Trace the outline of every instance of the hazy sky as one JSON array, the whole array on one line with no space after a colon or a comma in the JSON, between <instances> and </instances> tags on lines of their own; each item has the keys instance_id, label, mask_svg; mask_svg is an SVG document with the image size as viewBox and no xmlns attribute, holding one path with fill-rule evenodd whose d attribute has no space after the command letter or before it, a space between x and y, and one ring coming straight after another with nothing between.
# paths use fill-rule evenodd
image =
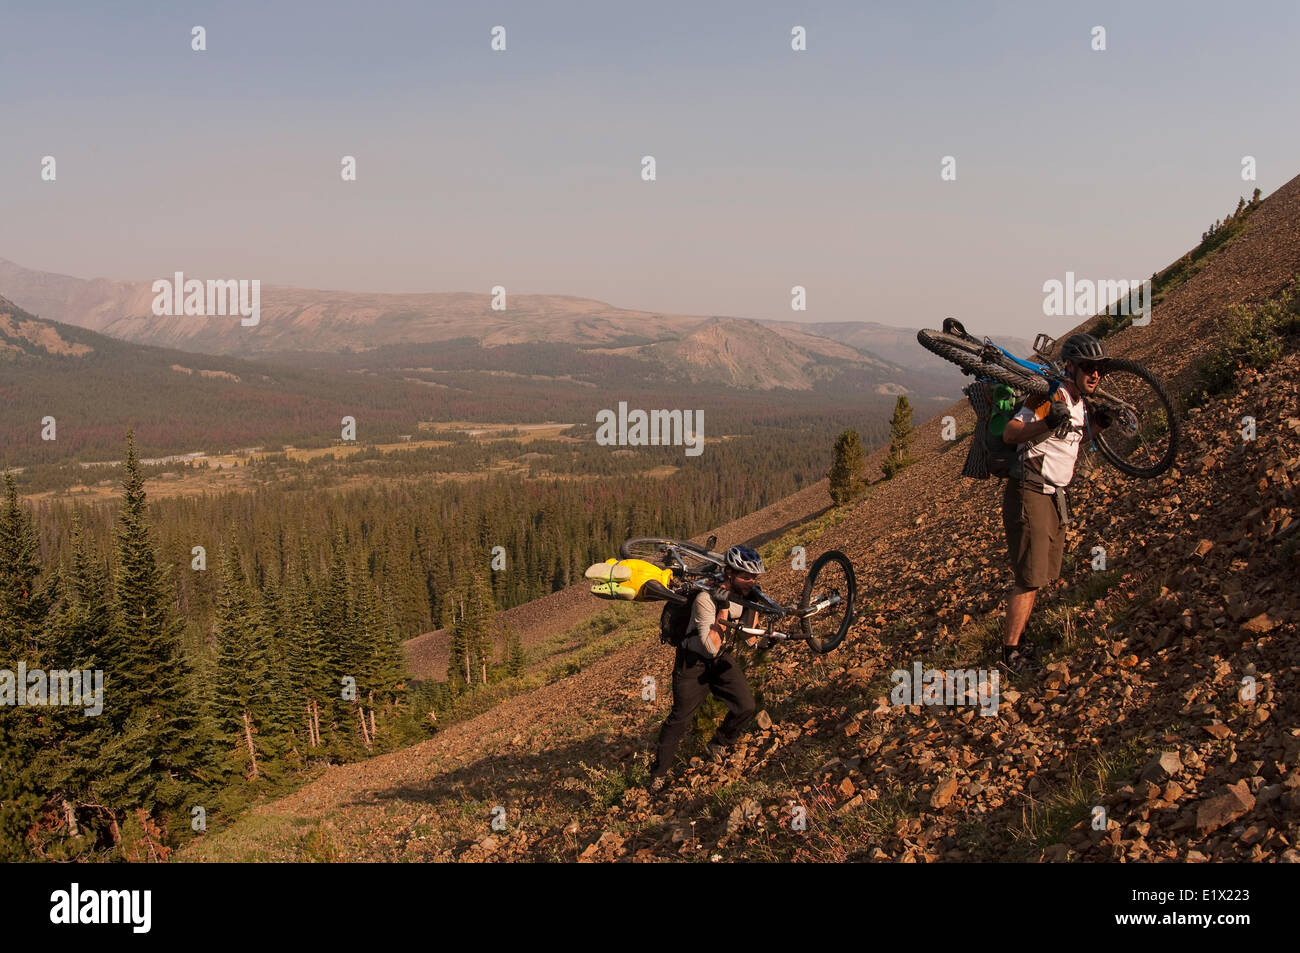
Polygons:
<instances>
[{"instance_id":1,"label":"hazy sky","mask_svg":"<svg viewBox=\"0 0 1300 953\"><path fill-rule=\"evenodd\" d=\"M0 66L0 256L28 267L88 277L151 279L175 272L313 287L384 291L455 291L575 294L637 309L807 320L868 320L927 327L954 313L975 330L1056 333L1077 320L1042 317L1043 282L1072 271L1089 278L1145 278L1193 245L1208 225L1258 186L1268 194L1300 171L1300 3L1279 2L867 3L381 2L61 3L4 1ZM790 312L790 286L808 287L808 312ZM340 158L357 156L358 181L341 181ZM656 156L658 181L640 180L641 156ZM791 51L792 26L807 27L808 51ZM56 157L57 182L40 181L42 156ZM940 181L942 156L956 157L957 181ZM508 50L492 52L490 29L505 25ZM1258 182L1241 181L1244 155L1257 158ZM207 51L191 51L192 26L206 27ZM1091 51L1091 29L1105 26L1107 51Z\"/></svg>"}]
</instances>

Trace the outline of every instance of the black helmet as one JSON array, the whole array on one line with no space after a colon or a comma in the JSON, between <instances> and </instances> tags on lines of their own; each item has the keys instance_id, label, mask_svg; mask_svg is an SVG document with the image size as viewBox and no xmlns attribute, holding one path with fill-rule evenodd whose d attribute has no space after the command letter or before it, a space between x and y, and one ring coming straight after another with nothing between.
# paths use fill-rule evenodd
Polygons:
<instances>
[{"instance_id":1,"label":"black helmet","mask_svg":"<svg viewBox=\"0 0 1300 953\"><path fill-rule=\"evenodd\" d=\"M1104 365L1108 359L1103 343L1091 335L1081 333L1073 335L1066 340L1062 348L1062 361L1077 363L1087 361L1100 363Z\"/></svg>"},{"instance_id":2,"label":"black helmet","mask_svg":"<svg viewBox=\"0 0 1300 953\"><path fill-rule=\"evenodd\" d=\"M736 571L755 574L761 574L766 571L761 557L757 551L750 547L738 545L729 548L725 554L725 563L727 567Z\"/></svg>"}]
</instances>

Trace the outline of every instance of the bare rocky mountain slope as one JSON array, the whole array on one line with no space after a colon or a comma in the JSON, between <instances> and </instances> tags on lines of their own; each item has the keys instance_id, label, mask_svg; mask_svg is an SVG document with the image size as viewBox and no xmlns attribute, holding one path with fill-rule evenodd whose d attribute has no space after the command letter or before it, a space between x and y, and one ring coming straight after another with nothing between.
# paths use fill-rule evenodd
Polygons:
<instances>
[{"instance_id":1,"label":"bare rocky mountain slope","mask_svg":"<svg viewBox=\"0 0 1300 953\"><path fill-rule=\"evenodd\" d=\"M918 427L915 464L804 539L809 553L842 548L858 568L859 618L842 647L824 659L792 647L747 662L763 713L727 764L690 760L667 795L653 802L643 789L645 756L669 707L670 650L648 640L400 752L337 768L285 798L264 805L182 852L185 859L532 860L774 859L927 861L977 859L1078 860L1300 860L1300 663L1296 488L1300 480L1300 357L1293 343L1267 370L1239 373L1235 389L1186 414L1184 447L1175 468L1154 482L1133 481L1090 457L1075 480L1064 579L1042 593L1028 632L1048 661L1045 672L1002 680L997 717L983 717L975 706L891 706L891 671L923 668L993 668L1008 581L997 484L959 477L974 416L962 403ZM1270 298L1300 274L1300 182L1297 178L1266 200L1244 231L1158 307L1150 327L1126 329L1108 340L1112 353L1146 361L1183 393L1198 359L1222 338L1229 306ZM793 598L803 578L778 556L765 589ZM718 712L707 712L682 754L698 754ZM941 440L940 418L956 416L961 440ZM1257 439L1242 439L1242 417L1255 418ZM646 674L661 686L654 700L642 699ZM1106 548L1106 569L1091 567L1096 545ZM491 828L495 807L505 807L505 830ZM873 474L884 453L867 460Z\"/></svg>"}]
</instances>

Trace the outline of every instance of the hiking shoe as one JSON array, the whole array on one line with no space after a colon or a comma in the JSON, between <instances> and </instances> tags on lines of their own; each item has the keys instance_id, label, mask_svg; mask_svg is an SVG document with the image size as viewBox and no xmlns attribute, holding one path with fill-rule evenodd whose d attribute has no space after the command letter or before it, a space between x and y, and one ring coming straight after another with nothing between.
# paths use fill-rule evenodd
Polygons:
<instances>
[{"instance_id":1,"label":"hiking shoe","mask_svg":"<svg viewBox=\"0 0 1300 953\"><path fill-rule=\"evenodd\" d=\"M1041 665L1031 647L1027 649L1018 646L1008 656L1003 665L1012 675L1030 674L1041 670Z\"/></svg>"}]
</instances>

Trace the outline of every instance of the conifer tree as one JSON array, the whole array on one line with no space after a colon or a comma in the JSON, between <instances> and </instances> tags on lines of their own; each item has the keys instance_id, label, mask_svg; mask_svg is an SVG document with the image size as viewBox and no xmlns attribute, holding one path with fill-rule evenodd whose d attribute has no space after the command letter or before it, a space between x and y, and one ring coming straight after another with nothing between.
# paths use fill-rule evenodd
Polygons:
<instances>
[{"instance_id":1,"label":"conifer tree","mask_svg":"<svg viewBox=\"0 0 1300 953\"><path fill-rule=\"evenodd\" d=\"M205 754L189 678L190 667L181 650L181 622L174 616L170 589L164 571L157 564L148 519L145 491L132 433L128 432L123 498L118 518L113 622L104 655L106 703L105 717L122 732L118 766L129 769L122 775L127 787L120 793L135 807L166 813L179 808Z\"/></svg>"},{"instance_id":2,"label":"conifer tree","mask_svg":"<svg viewBox=\"0 0 1300 953\"><path fill-rule=\"evenodd\" d=\"M505 664L507 675L513 677L524 674L526 667L527 658L519 631L506 619L502 624L505 636L506 654Z\"/></svg>"},{"instance_id":3,"label":"conifer tree","mask_svg":"<svg viewBox=\"0 0 1300 953\"><path fill-rule=\"evenodd\" d=\"M39 644L50 606L50 592L40 584L41 563L35 534L29 514L19 500L13 476L7 469L4 476L5 498L0 514L0 670L6 671L0 692L13 697L0 697L4 707L0 707L0 861L14 861L28 858L25 836L34 824L42 799L36 787L37 773L32 764L42 740L36 708L16 707L19 693L26 694L28 685L20 683L17 676L20 661L25 667L40 668Z\"/></svg>"},{"instance_id":4,"label":"conifer tree","mask_svg":"<svg viewBox=\"0 0 1300 953\"><path fill-rule=\"evenodd\" d=\"M451 573L445 544L437 554L431 565L430 576L430 601L433 618L437 620L440 628L447 628L443 618L452 601Z\"/></svg>"},{"instance_id":5,"label":"conifer tree","mask_svg":"<svg viewBox=\"0 0 1300 953\"><path fill-rule=\"evenodd\" d=\"M472 574L466 600L465 625L466 634L465 645L469 660L471 673L467 678L470 683L487 684L487 671L493 655L492 637L495 626L496 609L490 585L481 570Z\"/></svg>"},{"instance_id":6,"label":"conifer tree","mask_svg":"<svg viewBox=\"0 0 1300 953\"><path fill-rule=\"evenodd\" d=\"M834 447L834 459L828 475L829 481L829 492L833 503L838 506L856 499L865 490L865 481L862 475L864 456L863 450L858 433L854 430L846 430L839 435Z\"/></svg>"},{"instance_id":7,"label":"conifer tree","mask_svg":"<svg viewBox=\"0 0 1300 953\"><path fill-rule=\"evenodd\" d=\"M53 596L48 587L41 584L42 563L35 531L30 516L18 497L16 482L7 469L4 476L5 499L0 517L0 657L16 662L20 658L30 666L35 667L40 634L50 610Z\"/></svg>"},{"instance_id":8,"label":"conifer tree","mask_svg":"<svg viewBox=\"0 0 1300 953\"><path fill-rule=\"evenodd\" d=\"M303 738L308 751L321 746L321 710L331 688L326 661L324 638L311 602L310 580L306 576L306 556L301 559L296 576L291 574L287 593L281 608L286 646L286 664L289 676L286 683L288 717L293 736Z\"/></svg>"},{"instance_id":9,"label":"conifer tree","mask_svg":"<svg viewBox=\"0 0 1300 953\"><path fill-rule=\"evenodd\" d=\"M51 708L43 715L48 739L31 765L38 789L42 792L47 809L64 820L63 841L42 848L42 856L51 860L72 859L89 849L110 843L109 830L98 805L101 799L93 790L103 776L99 753L110 738L107 727L96 707L104 701L96 692L95 673L102 670L100 652L112 621L106 571L89 549L79 520L74 517L72 540L73 556L58 617L48 626L43 655L46 669L76 672L82 689L81 706Z\"/></svg>"},{"instance_id":10,"label":"conifer tree","mask_svg":"<svg viewBox=\"0 0 1300 953\"><path fill-rule=\"evenodd\" d=\"M409 550L402 544L390 537L385 558L385 586L390 614L394 620L402 637L409 638L421 633L429 619L423 584L418 567L418 555Z\"/></svg>"},{"instance_id":11,"label":"conifer tree","mask_svg":"<svg viewBox=\"0 0 1300 953\"><path fill-rule=\"evenodd\" d=\"M912 409L905 395L898 395L891 423L891 440L888 455L882 465L882 471L886 479L891 479L899 472L915 462L910 453L910 447L913 439L912 416Z\"/></svg>"},{"instance_id":12,"label":"conifer tree","mask_svg":"<svg viewBox=\"0 0 1300 953\"><path fill-rule=\"evenodd\" d=\"M290 731L297 724L293 695L294 689L289 668L289 638L283 606L286 595L281 585L268 579L260 594L258 610L266 633L268 658L267 686L269 699L261 727L263 747L272 757L279 758L288 750ZM287 564L278 570L287 581Z\"/></svg>"},{"instance_id":13,"label":"conifer tree","mask_svg":"<svg viewBox=\"0 0 1300 953\"><path fill-rule=\"evenodd\" d=\"M348 543L340 527L334 540L330 565L317 606L317 621L323 637L322 680L323 692L321 717L325 733L331 734L337 726L342 726L342 734L324 739L327 743L332 740L342 746L345 738L354 736L348 723L355 723L354 701L343 698L345 679L357 679L363 659L358 658L356 632L356 576L348 556Z\"/></svg>"},{"instance_id":14,"label":"conifer tree","mask_svg":"<svg viewBox=\"0 0 1300 953\"><path fill-rule=\"evenodd\" d=\"M216 635L219 648L214 709L224 752L234 756L224 760L242 765L246 777L254 781L260 777L258 745L255 736L268 726L272 695L268 683L270 655L269 635L260 610L250 597L249 586L241 565L238 547L223 555L223 587L217 610Z\"/></svg>"},{"instance_id":15,"label":"conifer tree","mask_svg":"<svg viewBox=\"0 0 1300 953\"><path fill-rule=\"evenodd\" d=\"M448 635L449 645L447 680L453 691L458 691L472 684L472 621L470 617L473 611L466 592L461 589L454 589L448 595L448 603L444 613L444 627Z\"/></svg>"},{"instance_id":16,"label":"conifer tree","mask_svg":"<svg viewBox=\"0 0 1300 953\"><path fill-rule=\"evenodd\" d=\"M355 668L356 686L356 697L352 704L354 726L359 724L361 740L367 750L373 750L377 726L374 713L376 686L378 678L378 655L373 650L375 644L382 636L382 624L379 619L378 602L369 580L365 575L365 568L360 568L359 573L363 580L356 601L356 616L353 623L353 637L361 653L360 662Z\"/></svg>"},{"instance_id":17,"label":"conifer tree","mask_svg":"<svg viewBox=\"0 0 1300 953\"><path fill-rule=\"evenodd\" d=\"M368 693L373 692L373 710L378 709L385 720L391 720L395 709L404 697L406 689L407 674L405 658L401 646L401 637L395 625L376 602L368 629L371 641L371 662L368 674L369 680Z\"/></svg>"}]
</instances>

